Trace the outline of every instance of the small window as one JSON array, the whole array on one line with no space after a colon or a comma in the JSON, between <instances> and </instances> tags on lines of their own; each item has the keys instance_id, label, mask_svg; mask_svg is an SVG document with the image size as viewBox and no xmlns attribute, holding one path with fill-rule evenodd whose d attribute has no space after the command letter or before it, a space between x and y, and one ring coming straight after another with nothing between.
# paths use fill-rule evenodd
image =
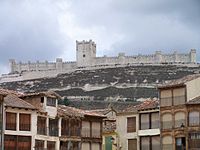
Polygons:
<instances>
[{"instance_id":1,"label":"small window","mask_svg":"<svg viewBox=\"0 0 200 150\"><path fill-rule=\"evenodd\" d=\"M85 54L83 54L83 57L85 57Z\"/></svg>"},{"instance_id":2,"label":"small window","mask_svg":"<svg viewBox=\"0 0 200 150\"><path fill-rule=\"evenodd\" d=\"M41 97L41 103L44 103L44 97Z\"/></svg>"},{"instance_id":3,"label":"small window","mask_svg":"<svg viewBox=\"0 0 200 150\"><path fill-rule=\"evenodd\" d=\"M127 120L127 131L128 133L132 132L136 132L136 117L128 117Z\"/></svg>"},{"instance_id":4,"label":"small window","mask_svg":"<svg viewBox=\"0 0 200 150\"><path fill-rule=\"evenodd\" d=\"M56 107L56 99L52 98L48 98L47 101L47 106L51 106Z\"/></svg>"}]
</instances>

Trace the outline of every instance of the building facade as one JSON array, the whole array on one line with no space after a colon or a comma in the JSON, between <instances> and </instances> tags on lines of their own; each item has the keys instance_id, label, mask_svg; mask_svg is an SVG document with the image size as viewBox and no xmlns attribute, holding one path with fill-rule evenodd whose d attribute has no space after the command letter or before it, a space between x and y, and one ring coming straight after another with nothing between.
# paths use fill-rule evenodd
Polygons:
<instances>
[{"instance_id":1,"label":"building facade","mask_svg":"<svg viewBox=\"0 0 200 150\"><path fill-rule=\"evenodd\" d=\"M82 150L80 149L89 150L102 150L102 123L105 116L100 114L84 110L82 110L62 105L58 105L58 99L60 99L60 96L53 92L40 92L42 93L20 94L8 94L4 99L3 117L2 126L3 126L1 139L3 140L2 146L6 150L17 150L21 149L26 150Z\"/></svg>"},{"instance_id":2,"label":"building facade","mask_svg":"<svg viewBox=\"0 0 200 150\"><path fill-rule=\"evenodd\" d=\"M200 96L200 91L199 87L200 83L200 76L198 75L191 75L180 79L172 81L166 84L159 87L160 97L160 114L161 136L161 148L164 150L187 150L192 149L191 146L193 147L200 148L194 144L190 143L192 139L195 144L196 140L198 143L198 132L195 132L196 131L199 131L199 129L195 127L196 126L195 121L193 117L199 116L198 115L198 111L192 111L199 107L197 106L199 105L189 105L188 103L196 98ZM192 127L191 126L194 121L194 127ZM191 133L191 131L195 131L193 133Z\"/></svg>"}]
</instances>

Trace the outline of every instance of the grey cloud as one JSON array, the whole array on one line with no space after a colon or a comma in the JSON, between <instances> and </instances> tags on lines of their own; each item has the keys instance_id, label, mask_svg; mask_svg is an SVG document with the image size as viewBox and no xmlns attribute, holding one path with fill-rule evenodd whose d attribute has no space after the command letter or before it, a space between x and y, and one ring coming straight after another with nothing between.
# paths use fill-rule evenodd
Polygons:
<instances>
[{"instance_id":1,"label":"grey cloud","mask_svg":"<svg viewBox=\"0 0 200 150\"><path fill-rule=\"evenodd\" d=\"M200 38L200 16L200 0L149 0L101 0L101 2L94 0L56 0L22 0L18 1L8 0L0 0L0 64L6 64L9 58L13 58L24 61L31 60L55 60L56 57L65 53L69 59L74 52L74 43L75 39L63 33L60 27L58 16L68 13L71 15L73 23L78 28L89 32L93 32L94 37L99 37L94 41L97 41L97 46L99 54L116 55L117 52L125 52L130 55L132 54L145 53L145 54L152 53L156 50L164 50L165 53L175 50L183 52L187 52L192 48L197 48L199 61ZM73 32L79 32L75 28ZM66 25L65 29L68 30L68 26ZM105 47L104 43L111 43L106 45ZM96 31L102 31L100 33ZM81 37L75 37L79 39ZM85 39L87 40L88 36Z\"/></svg>"},{"instance_id":2,"label":"grey cloud","mask_svg":"<svg viewBox=\"0 0 200 150\"><path fill-rule=\"evenodd\" d=\"M24 0L15 2L10 0L6 1L1 1L0 4L0 59L1 63L7 63L9 58L13 58L24 61L30 60L34 61L39 60L54 60L56 56L59 56L62 52L66 42L67 38L64 38L64 36L59 29L58 14L60 13L58 8L53 1L26 1Z\"/></svg>"}]
</instances>

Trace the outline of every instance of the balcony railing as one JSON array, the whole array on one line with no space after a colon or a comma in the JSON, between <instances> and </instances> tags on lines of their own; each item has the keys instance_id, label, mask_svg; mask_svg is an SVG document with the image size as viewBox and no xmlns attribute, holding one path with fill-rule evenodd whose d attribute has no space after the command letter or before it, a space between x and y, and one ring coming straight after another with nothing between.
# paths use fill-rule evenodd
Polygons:
<instances>
[{"instance_id":1,"label":"balcony railing","mask_svg":"<svg viewBox=\"0 0 200 150\"><path fill-rule=\"evenodd\" d=\"M179 120L175 120L175 128L179 128L185 126L185 119L181 119Z\"/></svg>"},{"instance_id":2,"label":"balcony railing","mask_svg":"<svg viewBox=\"0 0 200 150\"><path fill-rule=\"evenodd\" d=\"M172 121L163 121L162 124L162 129L171 129L172 127Z\"/></svg>"}]
</instances>

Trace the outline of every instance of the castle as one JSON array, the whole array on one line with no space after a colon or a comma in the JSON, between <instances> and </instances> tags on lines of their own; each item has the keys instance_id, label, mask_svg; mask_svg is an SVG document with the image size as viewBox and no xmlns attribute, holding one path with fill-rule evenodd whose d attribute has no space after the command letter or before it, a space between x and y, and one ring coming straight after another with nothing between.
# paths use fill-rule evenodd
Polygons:
<instances>
[{"instance_id":1,"label":"castle","mask_svg":"<svg viewBox=\"0 0 200 150\"><path fill-rule=\"evenodd\" d=\"M17 63L14 59L10 59L9 61L10 67L10 71L9 75L5 75L1 77L1 80L7 78L22 78L21 80L36 78L53 76L58 74L73 71L78 69L101 68L110 67L114 67L118 65L132 65L147 64L145 65L152 64L158 64L156 65L163 64L196 64L196 50L192 48L188 54L182 54L175 52L171 54L164 54L163 55L161 51L156 51L155 54L147 55L127 56L126 57L124 53L119 53L117 57L106 57L108 56L98 57L96 55L96 46L95 42L91 40L87 41L83 40L84 41L76 41L76 61L70 62L63 62L62 58L58 58L57 57L56 62L47 62L49 61L41 62L37 61L36 63L33 63L29 61L28 63L23 63L21 62Z\"/></svg>"}]
</instances>

